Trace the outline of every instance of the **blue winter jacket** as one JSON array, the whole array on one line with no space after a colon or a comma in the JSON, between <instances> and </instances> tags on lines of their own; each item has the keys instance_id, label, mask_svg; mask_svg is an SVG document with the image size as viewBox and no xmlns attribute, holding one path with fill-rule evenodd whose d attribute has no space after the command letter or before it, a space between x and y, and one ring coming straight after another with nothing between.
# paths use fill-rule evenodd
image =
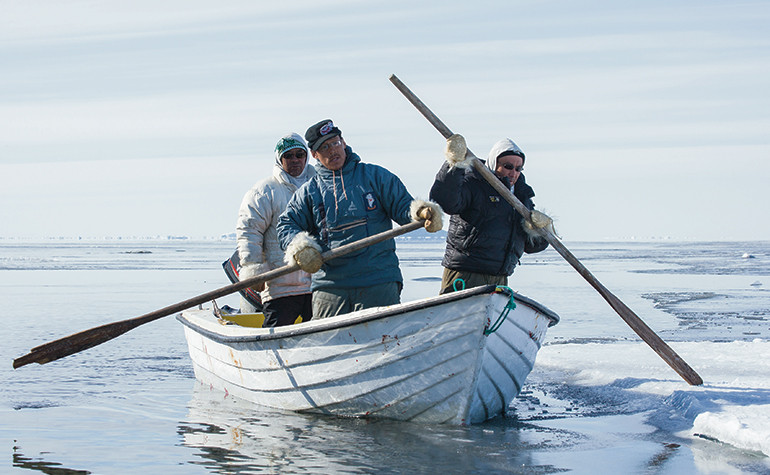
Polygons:
<instances>
[{"instance_id":1,"label":"blue winter jacket","mask_svg":"<svg viewBox=\"0 0 770 475\"><path fill-rule=\"evenodd\" d=\"M410 204L413 199L399 178L384 168L377 165L361 162L360 157L347 146L346 151L346 163L340 170L331 171L319 163L316 167L316 176L300 187L290 200L277 225L278 238L284 251L297 233L307 230L325 251L392 229L392 220L402 225L410 222ZM311 290L326 288L360 288L386 283L403 281L395 251L395 241L391 239L324 263L320 271L312 275Z\"/></svg>"}]
</instances>

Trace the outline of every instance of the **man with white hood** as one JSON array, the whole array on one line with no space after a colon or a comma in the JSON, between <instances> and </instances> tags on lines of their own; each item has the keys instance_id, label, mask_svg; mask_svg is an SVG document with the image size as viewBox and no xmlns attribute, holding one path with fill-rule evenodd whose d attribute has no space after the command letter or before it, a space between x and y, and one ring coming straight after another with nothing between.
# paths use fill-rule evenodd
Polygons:
<instances>
[{"instance_id":1,"label":"man with white hood","mask_svg":"<svg viewBox=\"0 0 770 475\"><path fill-rule=\"evenodd\" d=\"M523 253L537 253L547 248L548 243L472 166L472 157L466 157L467 149L464 138L457 134L448 137L445 155L447 160L437 174L429 198L439 204L446 213L451 215L442 265L444 269L440 293L445 294L457 290L485 285L507 285L508 276L512 274ZM499 141L493 146L485 163L501 182L505 184L524 205L532 211L534 220L541 227L552 224L550 218L534 209L534 191L526 182L522 172L526 156L511 139L506 138Z\"/></svg>"},{"instance_id":2,"label":"man with white hood","mask_svg":"<svg viewBox=\"0 0 770 475\"><path fill-rule=\"evenodd\" d=\"M275 160L272 176L259 182L246 193L241 203L236 230L237 249L241 267L239 279L244 280L284 265L284 254L278 241L276 227L279 217L298 188L316 175L313 166L308 164L308 150L305 140L297 133L290 133L280 139L275 148ZM262 327L273 327L293 324L300 315L305 322L312 318L311 290L311 278L308 273L301 270L285 276L274 279L253 289L260 293L265 320ZM243 297L241 303L241 313L252 313L256 309Z\"/></svg>"}]
</instances>

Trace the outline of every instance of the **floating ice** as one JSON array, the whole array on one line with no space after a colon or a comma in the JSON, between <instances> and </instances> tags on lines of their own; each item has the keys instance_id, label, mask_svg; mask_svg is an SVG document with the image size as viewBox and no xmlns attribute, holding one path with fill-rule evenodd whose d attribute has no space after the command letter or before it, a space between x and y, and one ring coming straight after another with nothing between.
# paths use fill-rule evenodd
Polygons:
<instances>
[{"instance_id":1,"label":"floating ice","mask_svg":"<svg viewBox=\"0 0 770 475\"><path fill-rule=\"evenodd\" d=\"M666 431L679 432L682 437L700 437L727 443L744 450L757 451L770 456L770 378L770 341L756 339L752 341L714 342L676 342L676 350L704 379L703 386L687 386L646 344L638 343L545 345L538 354L537 371L556 371L574 392L566 396L572 405L589 406L594 402L581 399L586 394L616 395L617 399L648 406L641 408L651 410L648 422ZM625 397L616 393L627 392Z\"/></svg>"}]
</instances>

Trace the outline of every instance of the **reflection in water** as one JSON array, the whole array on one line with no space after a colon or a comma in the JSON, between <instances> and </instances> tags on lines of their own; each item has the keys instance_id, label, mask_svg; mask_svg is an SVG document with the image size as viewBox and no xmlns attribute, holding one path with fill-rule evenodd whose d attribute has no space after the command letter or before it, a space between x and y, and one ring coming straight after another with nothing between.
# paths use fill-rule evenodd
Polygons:
<instances>
[{"instance_id":1,"label":"reflection in water","mask_svg":"<svg viewBox=\"0 0 770 475\"><path fill-rule=\"evenodd\" d=\"M24 456L21 452L18 451L19 447L14 447L13 460L13 467L34 470L51 475L85 475L93 473L85 470L75 470L62 467L61 463L52 462L48 462L39 458L35 459Z\"/></svg>"},{"instance_id":2,"label":"reflection in water","mask_svg":"<svg viewBox=\"0 0 770 475\"><path fill-rule=\"evenodd\" d=\"M521 441L521 427L515 420L499 418L488 423L469 427L426 425L380 420L346 418L281 412L257 406L196 383L187 419L179 423L178 432L185 446L197 449L196 459L189 462L215 472L238 473L249 471L334 473L389 472L409 471L408 467L431 467L435 471L466 472L489 471L552 473L560 470L550 466L533 466L532 451L538 445Z\"/></svg>"}]
</instances>

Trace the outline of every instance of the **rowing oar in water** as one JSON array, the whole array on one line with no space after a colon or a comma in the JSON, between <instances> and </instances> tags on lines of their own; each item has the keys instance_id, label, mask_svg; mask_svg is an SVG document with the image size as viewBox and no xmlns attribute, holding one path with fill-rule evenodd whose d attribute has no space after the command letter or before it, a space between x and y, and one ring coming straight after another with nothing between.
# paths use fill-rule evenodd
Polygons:
<instances>
[{"instance_id":1,"label":"rowing oar in water","mask_svg":"<svg viewBox=\"0 0 770 475\"><path fill-rule=\"evenodd\" d=\"M13 367L17 368L34 362L42 364L62 358L82 351L113 339L141 325L201 304L239 291L296 271L301 268L296 264L281 267L178 303L152 312L142 316L107 324L80 332L33 348L29 353L14 360ZM321 257L324 262L418 229L425 225L421 219L407 224L322 253Z\"/></svg>"},{"instance_id":2,"label":"rowing oar in water","mask_svg":"<svg viewBox=\"0 0 770 475\"><path fill-rule=\"evenodd\" d=\"M687 382L692 385L700 385L704 382L699 375L627 306L598 281L582 263L575 257L553 233L546 228L539 228L533 224L533 228L538 230L552 247L586 279L599 293L628 325L673 369ZM466 156L473 156L473 167L518 213L531 222L530 212L498 178L468 149ZM453 135L449 128L405 85L393 74L389 79L418 110L446 139Z\"/></svg>"}]
</instances>

